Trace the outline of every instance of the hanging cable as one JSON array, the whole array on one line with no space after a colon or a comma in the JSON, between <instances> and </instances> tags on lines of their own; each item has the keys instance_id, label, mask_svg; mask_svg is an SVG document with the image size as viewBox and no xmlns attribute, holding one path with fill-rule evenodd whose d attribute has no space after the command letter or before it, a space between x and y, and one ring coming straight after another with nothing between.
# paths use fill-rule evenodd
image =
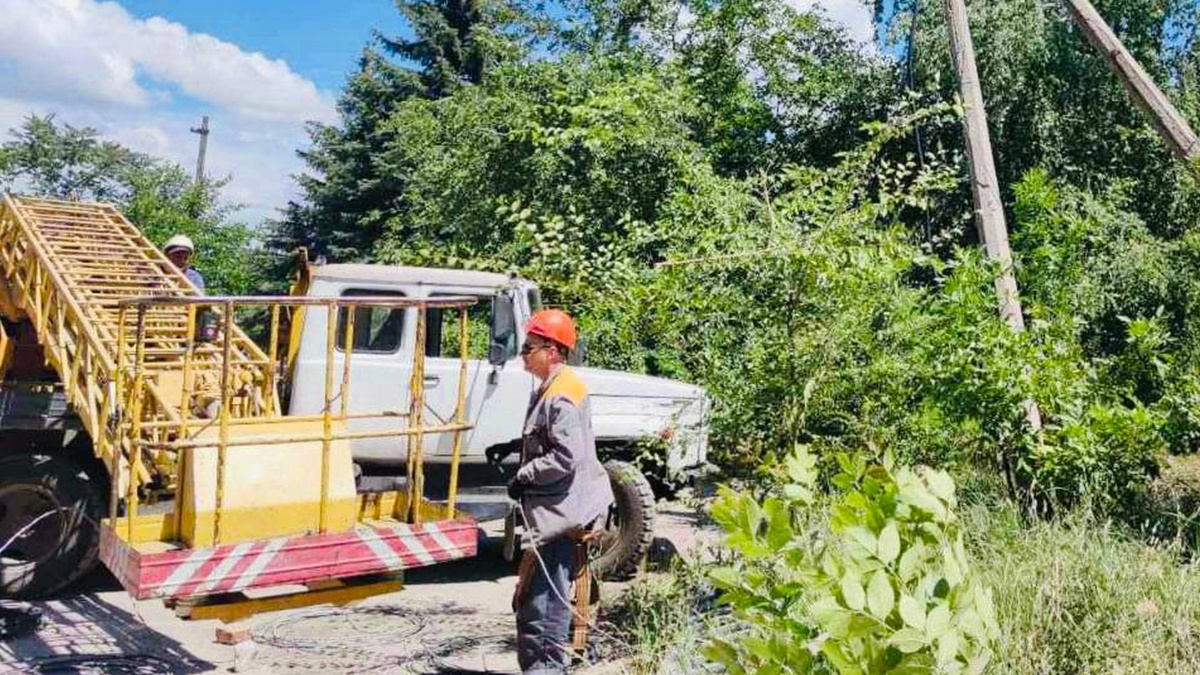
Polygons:
<instances>
[{"instance_id":1,"label":"hanging cable","mask_svg":"<svg viewBox=\"0 0 1200 675\"><path fill-rule=\"evenodd\" d=\"M915 70L916 36L921 10L920 0L912 0L910 24L907 39L905 65L905 86L907 92L914 93L917 89L916 74ZM918 167L922 171L926 169L924 141L920 121L914 124L914 136L917 148ZM932 225L928 209L925 208L923 232L924 240L928 243L932 238Z\"/></svg>"},{"instance_id":2,"label":"hanging cable","mask_svg":"<svg viewBox=\"0 0 1200 675\"><path fill-rule=\"evenodd\" d=\"M66 510L70 507L58 507L44 512L25 525L8 539L0 548L0 558L4 553L13 542L43 519L60 511Z\"/></svg>"}]
</instances>

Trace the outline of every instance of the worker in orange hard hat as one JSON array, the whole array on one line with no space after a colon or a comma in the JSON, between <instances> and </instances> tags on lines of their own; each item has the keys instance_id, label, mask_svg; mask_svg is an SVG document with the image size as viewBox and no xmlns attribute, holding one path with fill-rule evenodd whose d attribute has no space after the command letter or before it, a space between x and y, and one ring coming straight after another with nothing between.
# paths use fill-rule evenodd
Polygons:
<instances>
[{"instance_id":1,"label":"worker in orange hard hat","mask_svg":"<svg viewBox=\"0 0 1200 675\"><path fill-rule=\"evenodd\" d=\"M525 368L541 382L532 395L524 426L520 468L508 486L509 496L519 503L534 548L526 551L514 604L517 613L518 661L524 675L565 674L570 663L569 637L573 608L569 601L570 585L580 563L576 554L581 535L608 509L614 498L608 475L597 457L587 391L577 374L566 363L569 351L577 346L575 323L564 311L551 309L537 312L530 319L521 351Z\"/></svg>"}]
</instances>

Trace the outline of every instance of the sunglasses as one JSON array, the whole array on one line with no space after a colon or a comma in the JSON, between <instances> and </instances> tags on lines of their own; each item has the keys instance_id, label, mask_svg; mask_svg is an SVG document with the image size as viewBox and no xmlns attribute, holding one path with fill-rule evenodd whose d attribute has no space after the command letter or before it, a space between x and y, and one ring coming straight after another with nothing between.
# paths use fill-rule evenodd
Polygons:
<instances>
[{"instance_id":1,"label":"sunglasses","mask_svg":"<svg viewBox=\"0 0 1200 675\"><path fill-rule=\"evenodd\" d=\"M520 354L524 356L530 354L539 349L549 347L550 345L546 343L538 344L534 344L527 342L520 348Z\"/></svg>"}]
</instances>

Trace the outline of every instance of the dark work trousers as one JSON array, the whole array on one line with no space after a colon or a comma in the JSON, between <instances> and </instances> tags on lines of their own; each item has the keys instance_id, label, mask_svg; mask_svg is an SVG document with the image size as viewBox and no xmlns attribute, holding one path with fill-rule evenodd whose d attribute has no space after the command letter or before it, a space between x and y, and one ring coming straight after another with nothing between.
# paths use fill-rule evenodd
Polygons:
<instances>
[{"instance_id":1,"label":"dark work trousers","mask_svg":"<svg viewBox=\"0 0 1200 675\"><path fill-rule=\"evenodd\" d=\"M575 572L576 542L569 536L561 536L537 547L546 569L535 563L535 571L526 601L519 608L517 613L518 661L523 675L562 675L567 673L571 658L569 635L573 607L563 601L570 601L570 585Z\"/></svg>"}]
</instances>

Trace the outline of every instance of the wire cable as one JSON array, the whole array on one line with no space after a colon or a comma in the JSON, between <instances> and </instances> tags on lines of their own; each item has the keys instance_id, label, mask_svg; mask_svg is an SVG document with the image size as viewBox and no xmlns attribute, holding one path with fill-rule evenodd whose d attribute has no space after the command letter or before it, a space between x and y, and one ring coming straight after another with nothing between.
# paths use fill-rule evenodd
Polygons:
<instances>
[{"instance_id":1,"label":"wire cable","mask_svg":"<svg viewBox=\"0 0 1200 675\"><path fill-rule=\"evenodd\" d=\"M46 511L39 515L11 536L0 548L0 558L4 553L13 542L43 519L60 511L69 510L70 507L58 507Z\"/></svg>"},{"instance_id":2,"label":"wire cable","mask_svg":"<svg viewBox=\"0 0 1200 675\"><path fill-rule=\"evenodd\" d=\"M558 599L570 610L574 620L585 624L599 636L607 638L620 645L632 648L626 640L617 634L604 630L599 623L599 612L596 613L596 619L591 619L580 614L573 602L565 598L553 582L547 565L540 552L541 538L536 529L531 526L523 501L519 501L518 505L521 510L525 528L529 533L533 545L531 549L546 579L548 585Z\"/></svg>"}]
</instances>

